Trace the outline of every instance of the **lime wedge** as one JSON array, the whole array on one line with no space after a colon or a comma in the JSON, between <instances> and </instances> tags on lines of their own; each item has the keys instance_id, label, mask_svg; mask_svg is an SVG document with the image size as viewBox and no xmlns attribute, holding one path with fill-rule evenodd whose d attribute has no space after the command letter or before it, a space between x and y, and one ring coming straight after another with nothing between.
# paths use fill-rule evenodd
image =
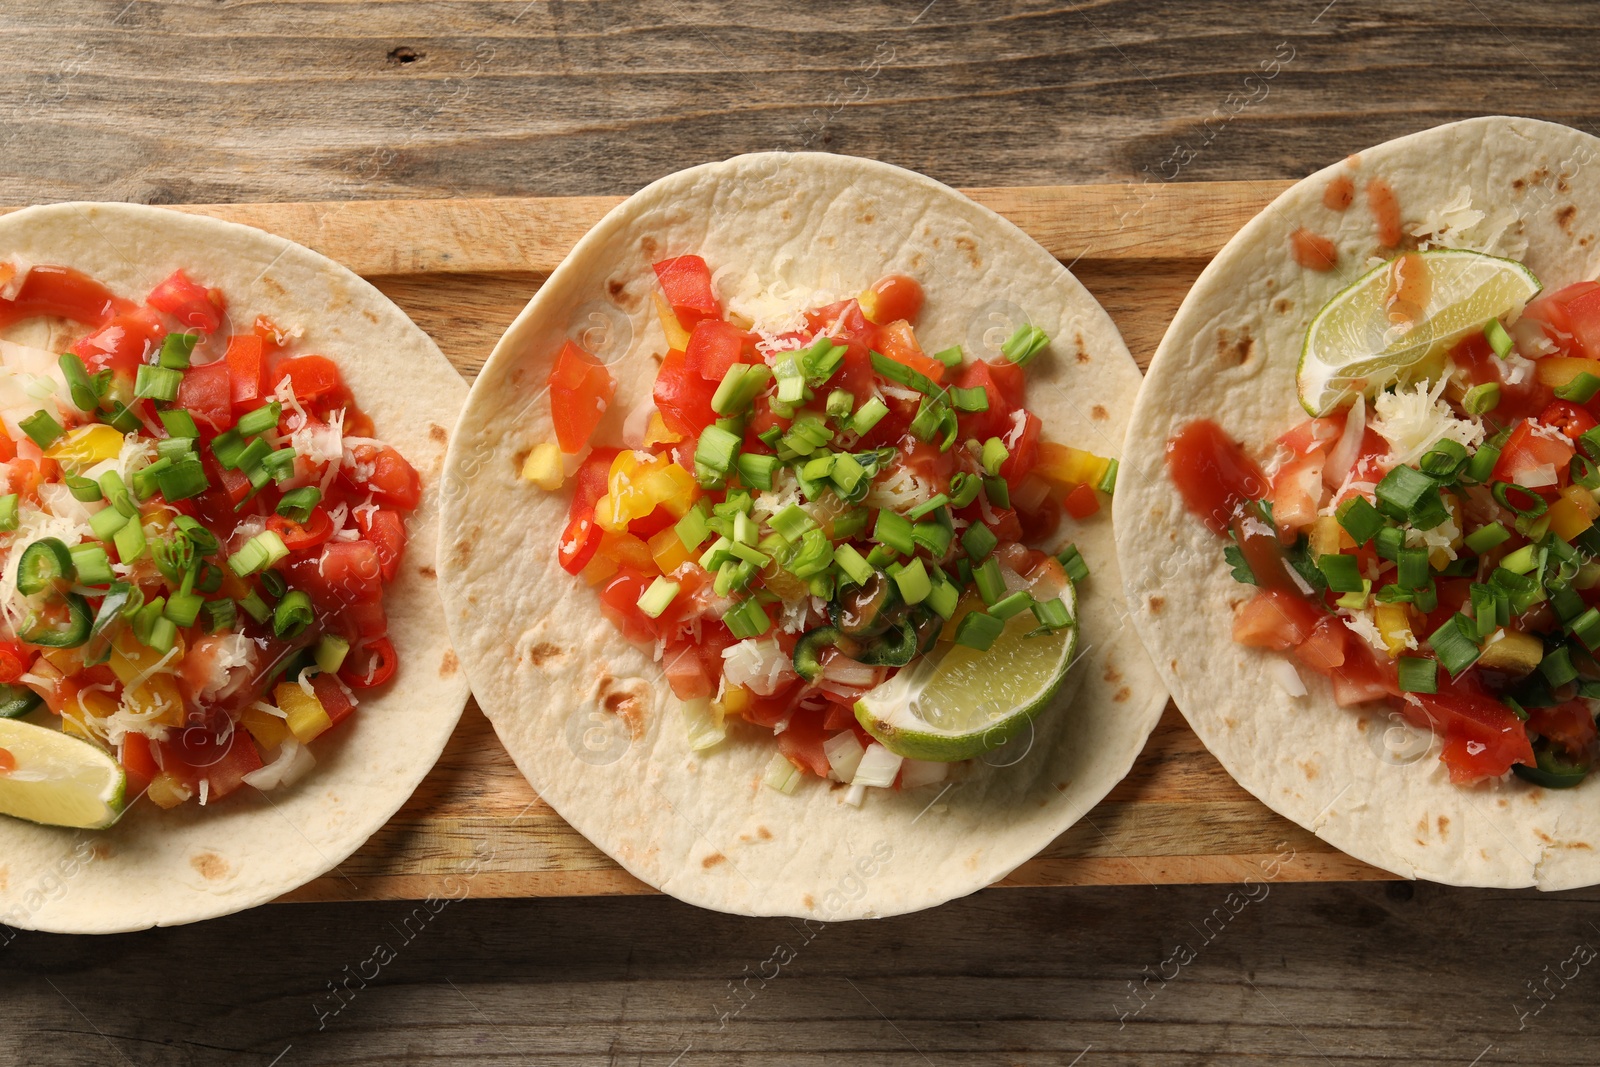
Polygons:
<instances>
[{"instance_id":1,"label":"lime wedge","mask_svg":"<svg viewBox=\"0 0 1600 1067\"><path fill-rule=\"evenodd\" d=\"M1040 625L1030 610L1012 617L988 651L944 643L918 663L864 694L854 706L861 726L889 750L906 758L934 761L954 761L972 758L1002 746L1049 703L1068 672L1077 648L1077 623L1028 638ZM1075 593L1070 580L1059 597L1075 620Z\"/></svg>"},{"instance_id":2,"label":"lime wedge","mask_svg":"<svg viewBox=\"0 0 1600 1067\"><path fill-rule=\"evenodd\" d=\"M42 824L91 829L108 826L119 817L124 807L125 773L116 761L95 746L51 728L0 718L0 813Z\"/></svg>"},{"instance_id":3,"label":"lime wedge","mask_svg":"<svg viewBox=\"0 0 1600 1067\"><path fill-rule=\"evenodd\" d=\"M1406 380L1408 372L1441 355L1464 336L1524 304L1542 289L1534 274L1518 262L1467 250L1442 249L1406 255L1422 265L1417 291L1427 294L1413 307L1407 307L1393 280L1394 260L1374 268L1330 300L1315 316L1308 330L1297 372L1297 387L1302 406L1313 416L1327 415L1359 392L1373 393L1392 382Z\"/></svg>"}]
</instances>

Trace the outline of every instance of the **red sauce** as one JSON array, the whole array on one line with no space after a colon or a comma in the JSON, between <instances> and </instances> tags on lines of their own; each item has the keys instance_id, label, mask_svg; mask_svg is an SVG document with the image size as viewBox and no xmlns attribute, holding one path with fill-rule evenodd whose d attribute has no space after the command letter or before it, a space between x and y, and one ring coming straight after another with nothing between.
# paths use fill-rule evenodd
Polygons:
<instances>
[{"instance_id":1,"label":"red sauce","mask_svg":"<svg viewBox=\"0 0 1600 1067\"><path fill-rule=\"evenodd\" d=\"M1170 475L1189 511L1204 522L1215 533L1226 536L1239 509L1245 502L1267 496L1270 484L1257 465L1230 436L1212 421L1202 419L1189 423L1167 445L1167 463Z\"/></svg>"},{"instance_id":2,"label":"red sauce","mask_svg":"<svg viewBox=\"0 0 1600 1067\"><path fill-rule=\"evenodd\" d=\"M1390 266L1385 301L1388 320L1391 324L1408 328L1420 321L1431 294L1431 281L1426 260L1417 252L1407 252L1396 258Z\"/></svg>"},{"instance_id":3,"label":"red sauce","mask_svg":"<svg viewBox=\"0 0 1600 1067\"><path fill-rule=\"evenodd\" d=\"M16 768L16 761L14 756L6 749L0 748L0 776L5 776L11 774Z\"/></svg>"},{"instance_id":4,"label":"red sauce","mask_svg":"<svg viewBox=\"0 0 1600 1067\"><path fill-rule=\"evenodd\" d=\"M1400 212L1396 195L1386 181L1374 178L1367 183L1366 191L1369 208L1377 225L1377 234L1380 245L1387 248L1397 247L1402 237Z\"/></svg>"},{"instance_id":5,"label":"red sauce","mask_svg":"<svg viewBox=\"0 0 1600 1067\"><path fill-rule=\"evenodd\" d=\"M1291 244L1295 260L1302 267L1318 271L1328 271L1333 269L1337 260L1337 250L1331 240L1301 228L1291 234Z\"/></svg>"},{"instance_id":6,"label":"red sauce","mask_svg":"<svg viewBox=\"0 0 1600 1067\"><path fill-rule=\"evenodd\" d=\"M1345 175L1340 175L1331 180L1324 191L1323 198L1324 206L1332 210L1342 212L1348 209L1352 204L1354 195L1354 184L1352 179Z\"/></svg>"},{"instance_id":7,"label":"red sauce","mask_svg":"<svg viewBox=\"0 0 1600 1067\"><path fill-rule=\"evenodd\" d=\"M117 314L133 309L133 303L115 295L95 280L72 268L42 265L33 267L26 276L15 300L0 299L0 328L28 318L43 316L64 318L91 327L102 326Z\"/></svg>"}]
</instances>

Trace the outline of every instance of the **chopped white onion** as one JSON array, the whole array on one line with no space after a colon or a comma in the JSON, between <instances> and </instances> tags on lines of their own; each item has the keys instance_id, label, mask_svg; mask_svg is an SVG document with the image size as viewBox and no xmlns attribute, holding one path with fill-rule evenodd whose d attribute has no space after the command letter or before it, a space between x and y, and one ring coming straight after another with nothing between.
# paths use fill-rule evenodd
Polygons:
<instances>
[{"instance_id":1,"label":"chopped white onion","mask_svg":"<svg viewBox=\"0 0 1600 1067\"><path fill-rule=\"evenodd\" d=\"M274 761L244 775L242 781L264 792L291 785L302 777L315 766L315 760L308 748L291 737L284 740Z\"/></svg>"},{"instance_id":2,"label":"chopped white onion","mask_svg":"<svg viewBox=\"0 0 1600 1067\"><path fill-rule=\"evenodd\" d=\"M1537 466L1529 467L1513 472L1512 479L1516 484L1529 488L1538 488L1558 484L1558 476L1553 464L1542 464Z\"/></svg>"},{"instance_id":3,"label":"chopped white onion","mask_svg":"<svg viewBox=\"0 0 1600 1067\"><path fill-rule=\"evenodd\" d=\"M624 421L622 429L622 440L625 446L632 449L641 449L645 447L644 440L648 430L650 417L657 409L652 394L646 394L644 398L631 410Z\"/></svg>"},{"instance_id":4,"label":"chopped white onion","mask_svg":"<svg viewBox=\"0 0 1600 1067\"><path fill-rule=\"evenodd\" d=\"M785 794L792 794L799 784L802 772L781 753L774 753L763 774L763 784Z\"/></svg>"},{"instance_id":5,"label":"chopped white onion","mask_svg":"<svg viewBox=\"0 0 1600 1067\"><path fill-rule=\"evenodd\" d=\"M736 643L723 650L724 673L730 684L746 686L758 695L770 696L796 678L791 657L783 652L775 637L757 639L746 639Z\"/></svg>"},{"instance_id":6,"label":"chopped white onion","mask_svg":"<svg viewBox=\"0 0 1600 1067\"><path fill-rule=\"evenodd\" d=\"M891 752L879 743L873 743L867 747L852 779L852 784L887 788L892 786L903 762L903 758Z\"/></svg>"},{"instance_id":7,"label":"chopped white onion","mask_svg":"<svg viewBox=\"0 0 1600 1067\"><path fill-rule=\"evenodd\" d=\"M1038 476L1029 474L1010 495L1013 505L1021 510L1031 512L1038 511L1050 494L1050 485Z\"/></svg>"},{"instance_id":8,"label":"chopped white onion","mask_svg":"<svg viewBox=\"0 0 1600 1067\"><path fill-rule=\"evenodd\" d=\"M858 783L853 783L846 793L844 800L847 804L858 808L862 806L866 793L866 789L865 785Z\"/></svg>"},{"instance_id":9,"label":"chopped white onion","mask_svg":"<svg viewBox=\"0 0 1600 1067\"><path fill-rule=\"evenodd\" d=\"M852 782L865 750L852 730L844 730L824 741L823 747L834 776L840 781L847 784Z\"/></svg>"},{"instance_id":10,"label":"chopped white onion","mask_svg":"<svg viewBox=\"0 0 1600 1067\"><path fill-rule=\"evenodd\" d=\"M679 702L689 744L692 751L702 751L713 747L726 738L726 728L720 717L713 712L710 698L697 698Z\"/></svg>"},{"instance_id":11,"label":"chopped white onion","mask_svg":"<svg viewBox=\"0 0 1600 1067\"><path fill-rule=\"evenodd\" d=\"M1292 664L1285 659L1275 656L1269 659L1269 670L1274 681L1292 697L1302 697L1307 694L1307 690L1300 676Z\"/></svg>"},{"instance_id":12,"label":"chopped white onion","mask_svg":"<svg viewBox=\"0 0 1600 1067\"><path fill-rule=\"evenodd\" d=\"M1338 487L1344 482L1359 455L1366 424L1366 410L1364 394L1358 393L1347 415L1343 433L1330 451L1323 472L1324 483L1330 487Z\"/></svg>"},{"instance_id":13,"label":"chopped white onion","mask_svg":"<svg viewBox=\"0 0 1600 1067\"><path fill-rule=\"evenodd\" d=\"M879 676L877 668L856 661L842 655L835 655L823 668L822 676L825 680L844 686L863 689L875 686Z\"/></svg>"},{"instance_id":14,"label":"chopped white onion","mask_svg":"<svg viewBox=\"0 0 1600 1067\"><path fill-rule=\"evenodd\" d=\"M949 763L908 759L903 762L900 781L902 789L909 789L944 781L949 774Z\"/></svg>"}]
</instances>

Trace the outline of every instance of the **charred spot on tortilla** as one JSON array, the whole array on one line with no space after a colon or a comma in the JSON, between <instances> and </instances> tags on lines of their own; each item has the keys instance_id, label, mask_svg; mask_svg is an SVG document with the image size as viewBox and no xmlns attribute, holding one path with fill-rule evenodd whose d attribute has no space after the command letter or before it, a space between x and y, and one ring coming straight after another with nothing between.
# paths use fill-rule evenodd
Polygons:
<instances>
[{"instance_id":1,"label":"charred spot on tortilla","mask_svg":"<svg viewBox=\"0 0 1600 1067\"><path fill-rule=\"evenodd\" d=\"M1347 175L1339 175L1332 179L1324 190L1323 199L1324 206L1332 210L1342 212L1348 209L1354 201L1354 181Z\"/></svg>"},{"instance_id":2,"label":"charred spot on tortilla","mask_svg":"<svg viewBox=\"0 0 1600 1067\"><path fill-rule=\"evenodd\" d=\"M1511 181L1511 186L1513 190L1519 193L1524 189L1525 185L1524 179L1518 178Z\"/></svg>"},{"instance_id":3,"label":"charred spot on tortilla","mask_svg":"<svg viewBox=\"0 0 1600 1067\"><path fill-rule=\"evenodd\" d=\"M282 297L288 297L288 292L271 275L263 275L258 282L262 287L270 292L275 296Z\"/></svg>"},{"instance_id":4,"label":"charred spot on tortilla","mask_svg":"<svg viewBox=\"0 0 1600 1067\"><path fill-rule=\"evenodd\" d=\"M1149 609L1154 614L1158 614L1164 609L1165 603L1164 597L1156 596L1152 596L1148 598Z\"/></svg>"},{"instance_id":5,"label":"charred spot on tortilla","mask_svg":"<svg viewBox=\"0 0 1600 1067\"><path fill-rule=\"evenodd\" d=\"M726 861L726 857L720 853L711 853L702 859L701 864L703 868L709 869Z\"/></svg>"},{"instance_id":6,"label":"charred spot on tortilla","mask_svg":"<svg viewBox=\"0 0 1600 1067\"><path fill-rule=\"evenodd\" d=\"M549 660L564 654L562 649L558 646L548 642L541 642L532 646L524 653L524 657L535 666L542 666Z\"/></svg>"},{"instance_id":7,"label":"charred spot on tortilla","mask_svg":"<svg viewBox=\"0 0 1600 1067\"><path fill-rule=\"evenodd\" d=\"M979 269L982 264L981 258L978 254L976 242L971 238L963 236L954 237L954 242L957 248L966 253L969 264L974 270Z\"/></svg>"},{"instance_id":8,"label":"charred spot on tortilla","mask_svg":"<svg viewBox=\"0 0 1600 1067\"><path fill-rule=\"evenodd\" d=\"M642 236L639 243L639 247L641 251L645 256L653 258L657 256L660 250L660 246L653 236L647 234Z\"/></svg>"},{"instance_id":9,"label":"charred spot on tortilla","mask_svg":"<svg viewBox=\"0 0 1600 1067\"><path fill-rule=\"evenodd\" d=\"M1280 314L1289 314L1293 307L1293 302L1288 298L1279 298L1273 305L1275 310Z\"/></svg>"},{"instance_id":10,"label":"charred spot on tortilla","mask_svg":"<svg viewBox=\"0 0 1600 1067\"><path fill-rule=\"evenodd\" d=\"M637 740L644 735L644 702L637 689L644 687L644 683L636 678L627 683L620 683L608 675L604 675L600 684L601 703L605 709L618 717L627 728L632 739ZM623 684L631 686L634 691L619 687Z\"/></svg>"},{"instance_id":11,"label":"charred spot on tortilla","mask_svg":"<svg viewBox=\"0 0 1600 1067\"><path fill-rule=\"evenodd\" d=\"M764 826L758 826L757 831L757 836L763 840L770 840L773 836L771 832Z\"/></svg>"},{"instance_id":12,"label":"charred spot on tortilla","mask_svg":"<svg viewBox=\"0 0 1600 1067\"><path fill-rule=\"evenodd\" d=\"M1103 675L1103 680L1108 683L1115 684L1123 680L1123 676L1113 664L1107 663Z\"/></svg>"},{"instance_id":13,"label":"charred spot on tortilla","mask_svg":"<svg viewBox=\"0 0 1600 1067\"><path fill-rule=\"evenodd\" d=\"M1300 761L1298 765L1307 781L1316 779L1319 773L1315 765L1307 761Z\"/></svg>"},{"instance_id":14,"label":"charred spot on tortilla","mask_svg":"<svg viewBox=\"0 0 1600 1067\"><path fill-rule=\"evenodd\" d=\"M627 286L624 280L617 278L612 278L607 281L606 286L608 293L614 300L621 297L627 291Z\"/></svg>"},{"instance_id":15,"label":"charred spot on tortilla","mask_svg":"<svg viewBox=\"0 0 1600 1067\"><path fill-rule=\"evenodd\" d=\"M229 871L229 866L222 858L211 852L203 852L190 858L190 863L203 878L209 881L216 881L226 876Z\"/></svg>"},{"instance_id":16,"label":"charred spot on tortilla","mask_svg":"<svg viewBox=\"0 0 1600 1067\"><path fill-rule=\"evenodd\" d=\"M428 431L430 439L439 444L444 444L448 442L448 431L443 427L435 423L430 423Z\"/></svg>"},{"instance_id":17,"label":"charred spot on tortilla","mask_svg":"<svg viewBox=\"0 0 1600 1067\"><path fill-rule=\"evenodd\" d=\"M1091 417L1095 420L1100 421L1104 421L1109 418L1106 408L1102 405L1096 404L1091 407Z\"/></svg>"},{"instance_id":18,"label":"charred spot on tortilla","mask_svg":"<svg viewBox=\"0 0 1600 1067\"><path fill-rule=\"evenodd\" d=\"M369 309L363 309L362 314L370 322L375 325L379 322L377 315Z\"/></svg>"},{"instance_id":19,"label":"charred spot on tortilla","mask_svg":"<svg viewBox=\"0 0 1600 1067\"><path fill-rule=\"evenodd\" d=\"M459 668L459 659L452 650L446 650L443 654L439 670L440 677L449 677L455 674Z\"/></svg>"},{"instance_id":20,"label":"charred spot on tortilla","mask_svg":"<svg viewBox=\"0 0 1600 1067\"><path fill-rule=\"evenodd\" d=\"M815 908L815 902L814 898L811 894L807 893L802 895L802 902L807 909L810 910Z\"/></svg>"},{"instance_id":21,"label":"charred spot on tortilla","mask_svg":"<svg viewBox=\"0 0 1600 1067\"><path fill-rule=\"evenodd\" d=\"M1122 687L1113 695L1113 702L1119 703L1126 702L1131 696L1131 691L1129 687Z\"/></svg>"},{"instance_id":22,"label":"charred spot on tortilla","mask_svg":"<svg viewBox=\"0 0 1600 1067\"><path fill-rule=\"evenodd\" d=\"M1556 188L1559 192L1566 193L1570 191L1570 186L1569 179L1571 175L1567 173L1563 173L1557 176Z\"/></svg>"},{"instance_id":23,"label":"charred spot on tortilla","mask_svg":"<svg viewBox=\"0 0 1600 1067\"><path fill-rule=\"evenodd\" d=\"M1241 367L1253 357L1255 350L1255 341L1248 327L1242 327L1236 332L1226 328L1219 328L1217 335L1217 355L1224 365L1231 368Z\"/></svg>"},{"instance_id":24,"label":"charred spot on tortilla","mask_svg":"<svg viewBox=\"0 0 1600 1067\"><path fill-rule=\"evenodd\" d=\"M1562 230L1570 233L1570 226L1573 218L1575 217L1577 209L1575 205L1568 204L1558 209L1555 215L1556 221Z\"/></svg>"},{"instance_id":25,"label":"charred spot on tortilla","mask_svg":"<svg viewBox=\"0 0 1600 1067\"><path fill-rule=\"evenodd\" d=\"M872 225L876 220L875 216L872 212L868 211L857 217L857 222L862 225Z\"/></svg>"},{"instance_id":26,"label":"charred spot on tortilla","mask_svg":"<svg viewBox=\"0 0 1600 1067\"><path fill-rule=\"evenodd\" d=\"M1441 815L1437 817L1437 823L1438 831L1441 837L1446 836L1447 834L1450 821L1447 816Z\"/></svg>"},{"instance_id":27,"label":"charred spot on tortilla","mask_svg":"<svg viewBox=\"0 0 1600 1067\"><path fill-rule=\"evenodd\" d=\"M426 564L418 568L419 575L427 579L433 580L437 580L437 573L435 567L430 564Z\"/></svg>"}]
</instances>

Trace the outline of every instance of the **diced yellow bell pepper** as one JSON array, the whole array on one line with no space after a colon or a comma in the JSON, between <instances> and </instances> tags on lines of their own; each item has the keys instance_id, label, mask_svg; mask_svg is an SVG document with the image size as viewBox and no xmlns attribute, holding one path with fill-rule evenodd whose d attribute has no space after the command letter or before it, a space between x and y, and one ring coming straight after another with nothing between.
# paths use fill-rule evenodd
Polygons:
<instances>
[{"instance_id":1,"label":"diced yellow bell pepper","mask_svg":"<svg viewBox=\"0 0 1600 1067\"><path fill-rule=\"evenodd\" d=\"M614 560L619 566L625 566L637 571L649 573L656 569L650 546L641 539L631 534L624 532L603 531L601 542L596 554Z\"/></svg>"},{"instance_id":2,"label":"diced yellow bell pepper","mask_svg":"<svg viewBox=\"0 0 1600 1067\"><path fill-rule=\"evenodd\" d=\"M109 425L97 423L76 428L65 434L44 451L44 456L74 468L81 469L118 456L124 444L124 436Z\"/></svg>"},{"instance_id":3,"label":"diced yellow bell pepper","mask_svg":"<svg viewBox=\"0 0 1600 1067\"><path fill-rule=\"evenodd\" d=\"M280 682L274 689L275 703L286 713L288 729L301 744L308 743L333 725L320 701L313 695L307 693L296 682Z\"/></svg>"},{"instance_id":4,"label":"diced yellow bell pepper","mask_svg":"<svg viewBox=\"0 0 1600 1067\"><path fill-rule=\"evenodd\" d=\"M530 451L521 468L521 477L547 491L553 491L560 488L564 479L563 461L559 446L549 441L537 445Z\"/></svg>"},{"instance_id":5,"label":"diced yellow bell pepper","mask_svg":"<svg viewBox=\"0 0 1600 1067\"><path fill-rule=\"evenodd\" d=\"M664 574L670 574L694 557L684 546L675 527L669 526L652 537L648 543L651 555L658 569Z\"/></svg>"},{"instance_id":6,"label":"diced yellow bell pepper","mask_svg":"<svg viewBox=\"0 0 1600 1067\"><path fill-rule=\"evenodd\" d=\"M690 333L682 327L673 311L660 294L653 294L653 299L669 348L676 351L686 351Z\"/></svg>"},{"instance_id":7,"label":"diced yellow bell pepper","mask_svg":"<svg viewBox=\"0 0 1600 1067\"><path fill-rule=\"evenodd\" d=\"M1374 609L1375 622L1391 658L1395 658L1408 649L1409 643L1413 638L1408 611L1403 603L1378 603Z\"/></svg>"},{"instance_id":8,"label":"diced yellow bell pepper","mask_svg":"<svg viewBox=\"0 0 1600 1067\"><path fill-rule=\"evenodd\" d=\"M160 772L151 782L145 796L162 809L170 809L180 805L192 798L193 794L189 787L167 772Z\"/></svg>"},{"instance_id":9,"label":"diced yellow bell pepper","mask_svg":"<svg viewBox=\"0 0 1600 1067\"><path fill-rule=\"evenodd\" d=\"M286 720L252 706L244 710L239 721L249 732L260 747L266 750L276 749L291 734Z\"/></svg>"},{"instance_id":10,"label":"diced yellow bell pepper","mask_svg":"<svg viewBox=\"0 0 1600 1067\"><path fill-rule=\"evenodd\" d=\"M1334 516L1318 516L1310 529L1308 545L1311 556L1315 559L1325 555L1332 555L1340 553L1342 527Z\"/></svg>"},{"instance_id":11,"label":"diced yellow bell pepper","mask_svg":"<svg viewBox=\"0 0 1600 1067\"><path fill-rule=\"evenodd\" d=\"M742 715L743 711L750 707L753 701L753 693L742 685L730 685L725 688L721 702L721 711L726 714Z\"/></svg>"},{"instance_id":12,"label":"diced yellow bell pepper","mask_svg":"<svg viewBox=\"0 0 1600 1067\"><path fill-rule=\"evenodd\" d=\"M1038 462L1033 472L1060 489L1068 489L1081 485L1098 485L1109 467L1110 460L1085 451L1054 442L1042 441L1038 447Z\"/></svg>"},{"instance_id":13,"label":"diced yellow bell pepper","mask_svg":"<svg viewBox=\"0 0 1600 1067\"><path fill-rule=\"evenodd\" d=\"M183 726L185 716L185 707L182 695L177 686L172 675L164 672L155 674L137 684L126 687L122 695L122 704L130 712L148 721L171 727Z\"/></svg>"},{"instance_id":14,"label":"diced yellow bell pepper","mask_svg":"<svg viewBox=\"0 0 1600 1067\"><path fill-rule=\"evenodd\" d=\"M879 295L870 288L858 294L857 301L862 314L868 321L879 325L883 325L877 317L879 301Z\"/></svg>"},{"instance_id":15,"label":"diced yellow bell pepper","mask_svg":"<svg viewBox=\"0 0 1600 1067\"><path fill-rule=\"evenodd\" d=\"M604 531L625 532L629 523L649 515L660 505L675 517L681 517L698 497L699 489L692 475L666 455L653 456L624 449L613 462L608 478L608 493L596 503L596 522Z\"/></svg>"},{"instance_id":16,"label":"diced yellow bell pepper","mask_svg":"<svg viewBox=\"0 0 1600 1067\"><path fill-rule=\"evenodd\" d=\"M674 444L683 441L682 435L675 432L668 428L659 412L652 412L649 419L644 442L647 447L659 444Z\"/></svg>"},{"instance_id":17,"label":"diced yellow bell pepper","mask_svg":"<svg viewBox=\"0 0 1600 1067\"><path fill-rule=\"evenodd\" d=\"M1595 514L1594 502L1588 491L1579 486L1570 486L1548 507L1549 529L1565 540L1571 542L1594 524ZM1573 497L1572 490L1576 490L1588 506Z\"/></svg>"},{"instance_id":18,"label":"diced yellow bell pepper","mask_svg":"<svg viewBox=\"0 0 1600 1067\"><path fill-rule=\"evenodd\" d=\"M1581 373L1588 373L1600 378L1600 361L1581 358L1548 356L1538 359L1535 364L1539 382L1552 388L1567 385Z\"/></svg>"},{"instance_id":19,"label":"diced yellow bell pepper","mask_svg":"<svg viewBox=\"0 0 1600 1067\"><path fill-rule=\"evenodd\" d=\"M1477 666L1524 675L1535 669L1543 658L1544 650L1542 640L1531 635L1507 631L1501 639L1486 645L1477 661Z\"/></svg>"},{"instance_id":20,"label":"diced yellow bell pepper","mask_svg":"<svg viewBox=\"0 0 1600 1067\"><path fill-rule=\"evenodd\" d=\"M579 576L589 586L596 586L613 576L620 569L616 559L601 554L597 551L588 564L584 567Z\"/></svg>"}]
</instances>

